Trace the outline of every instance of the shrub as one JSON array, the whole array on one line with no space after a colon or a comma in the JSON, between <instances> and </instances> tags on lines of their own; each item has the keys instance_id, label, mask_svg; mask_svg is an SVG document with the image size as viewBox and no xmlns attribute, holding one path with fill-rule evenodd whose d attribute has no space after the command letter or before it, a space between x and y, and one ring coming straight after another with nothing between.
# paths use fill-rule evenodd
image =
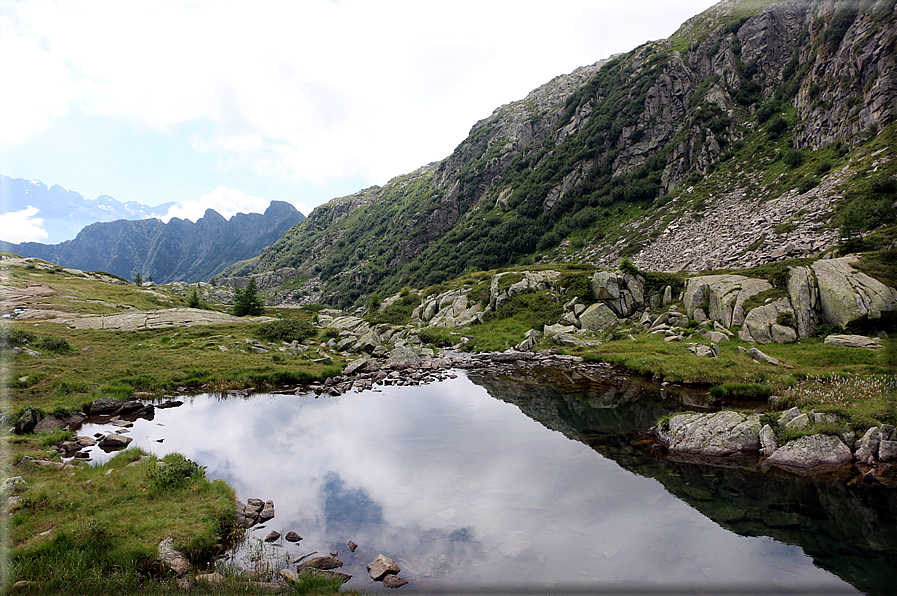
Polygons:
<instances>
[{"instance_id":1,"label":"shrub","mask_svg":"<svg viewBox=\"0 0 897 596\"><path fill-rule=\"evenodd\" d=\"M149 469L148 474L151 487L160 492L178 489L187 486L190 482L204 477L204 467L178 453L173 453L166 456Z\"/></svg>"},{"instance_id":2,"label":"shrub","mask_svg":"<svg viewBox=\"0 0 897 596\"><path fill-rule=\"evenodd\" d=\"M782 159L784 163L790 167L794 168L798 167L803 164L805 158L804 154L801 150L797 149L788 149L784 154Z\"/></svg>"},{"instance_id":3,"label":"shrub","mask_svg":"<svg viewBox=\"0 0 897 596\"><path fill-rule=\"evenodd\" d=\"M315 327L311 322L300 319L282 319L262 324L258 329L258 334L265 339L272 341L284 341L288 342L297 341L303 341L308 338L314 336L317 332Z\"/></svg>"}]
</instances>

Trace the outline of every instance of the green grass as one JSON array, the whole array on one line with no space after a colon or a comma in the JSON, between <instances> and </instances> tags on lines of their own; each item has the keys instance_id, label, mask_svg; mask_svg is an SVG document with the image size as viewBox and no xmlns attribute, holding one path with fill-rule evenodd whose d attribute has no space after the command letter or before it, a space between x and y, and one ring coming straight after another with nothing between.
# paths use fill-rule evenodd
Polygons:
<instances>
[{"instance_id":1,"label":"green grass","mask_svg":"<svg viewBox=\"0 0 897 596\"><path fill-rule=\"evenodd\" d=\"M22 473L29 485L10 515L9 581L32 581L41 593L135 591L148 578L160 574L154 559L158 542L169 536L174 538L175 546L196 563L207 559L235 522L233 490L220 480L208 481L199 468L183 482L169 484L161 489L153 484L153 474L157 469L155 457L130 466L146 453L133 448L119 454L102 466L80 466L73 470L38 466L23 466ZM38 444L16 444L17 452L27 452ZM169 455L170 464L177 457Z\"/></svg>"},{"instance_id":2,"label":"green grass","mask_svg":"<svg viewBox=\"0 0 897 596\"><path fill-rule=\"evenodd\" d=\"M345 359L335 354L331 364L311 362L318 354L284 357L277 363L272 357L280 353L257 354L249 350L243 339L257 337L258 323L240 323L183 328L174 332L170 329L130 331L76 330L57 323L41 322L39 329L67 341L75 348L68 354L34 357L20 355L10 358L3 380L10 388L10 403L15 407L28 405L50 411L60 408L80 409L81 405L108 393L125 399L137 391L161 394L184 386L193 390L273 386L288 383L311 382L339 374ZM34 324L12 323L13 327L32 328ZM218 346L225 346L229 351L221 351Z\"/></svg>"}]
</instances>

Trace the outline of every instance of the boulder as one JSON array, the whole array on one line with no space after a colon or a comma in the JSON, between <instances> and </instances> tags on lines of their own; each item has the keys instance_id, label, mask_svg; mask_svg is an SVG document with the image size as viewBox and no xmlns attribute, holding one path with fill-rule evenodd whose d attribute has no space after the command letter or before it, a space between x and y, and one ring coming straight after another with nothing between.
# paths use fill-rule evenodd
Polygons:
<instances>
[{"instance_id":1,"label":"boulder","mask_svg":"<svg viewBox=\"0 0 897 596\"><path fill-rule=\"evenodd\" d=\"M398 370L402 370L410 368L416 368L420 367L422 360L422 353L421 349L410 346L403 346L392 349L389 353L387 361L383 368Z\"/></svg>"},{"instance_id":2,"label":"boulder","mask_svg":"<svg viewBox=\"0 0 897 596\"><path fill-rule=\"evenodd\" d=\"M99 441L98 446L105 451L117 450L126 448L133 439L118 433L110 433L104 437Z\"/></svg>"},{"instance_id":3,"label":"boulder","mask_svg":"<svg viewBox=\"0 0 897 596\"><path fill-rule=\"evenodd\" d=\"M381 581L387 574L398 574L401 570L397 563L392 559L381 554L379 554L376 559L366 566L371 578L376 581Z\"/></svg>"},{"instance_id":4,"label":"boulder","mask_svg":"<svg viewBox=\"0 0 897 596\"><path fill-rule=\"evenodd\" d=\"M793 319L794 313L788 299L783 297L768 304L751 309L745 318L742 328L738 334L740 339L747 342L763 344L774 343L790 343L797 340L798 334L793 328L778 324L781 315L786 315Z\"/></svg>"},{"instance_id":5,"label":"boulder","mask_svg":"<svg viewBox=\"0 0 897 596\"><path fill-rule=\"evenodd\" d=\"M854 455L855 460L862 463L872 463L878 454L881 441L881 433L879 427L870 427L856 443L856 447Z\"/></svg>"},{"instance_id":6,"label":"boulder","mask_svg":"<svg viewBox=\"0 0 897 596\"><path fill-rule=\"evenodd\" d=\"M290 530L284 537L286 541L295 543L300 541L303 539L297 532Z\"/></svg>"},{"instance_id":7,"label":"boulder","mask_svg":"<svg viewBox=\"0 0 897 596\"><path fill-rule=\"evenodd\" d=\"M787 288L791 304L793 308L796 327L798 336L802 338L811 337L815 333L819 322L817 313L819 306L819 296L814 277L809 267L788 267L788 273Z\"/></svg>"},{"instance_id":8,"label":"boulder","mask_svg":"<svg viewBox=\"0 0 897 596\"><path fill-rule=\"evenodd\" d=\"M618 317L610 307L603 303L597 303L590 306L580 315L579 319L582 331L595 331L607 329L616 326L619 321Z\"/></svg>"},{"instance_id":9,"label":"boulder","mask_svg":"<svg viewBox=\"0 0 897 596\"><path fill-rule=\"evenodd\" d=\"M304 569L309 569L311 568L321 570L329 570L341 567L344 564L333 556L318 556L297 565L297 571Z\"/></svg>"},{"instance_id":10,"label":"boulder","mask_svg":"<svg viewBox=\"0 0 897 596\"><path fill-rule=\"evenodd\" d=\"M772 364L777 366L783 364L775 358L768 355L756 348L751 348L748 353L752 357L758 360Z\"/></svg>"},{"instance_id":11,"label":"boulder","mask_svg":"<svg viewBox=\"0 0 897 596\"><path fill-rule=\"evenodd\" d=\"M856 348L875 349L879 349L883 348L878 339L857 335L852 335L837 334L827 336L824 340L825 345Z\"/></svg>"},{"instance_id":12,"label":"boulder","mask_svg":"<svg viewBox=\"0 0 897 596\"><path fill-rule=\"evenodd\" d=\"M121 408L124 402L121 401L113 397L103 397L92 402L89 409L89 415L109 415L117 413Z\"/></svg>"},{"instance_id":13,"label":"boulder","mask_svg":"<svg viewBox=\"0 0 897 596\"><path fill-rule=\"evenodd\" d=\"M275 530L272 530L264 539L265 542L274 542L281 538L281 534Z\"/></svg>"},{"instance_id":14,"label":"boulder","mask_svg":"<svg viewBox=\"0 0 897 596\"><path fill-rule=\"evenodd\" d=\"M191 566L185 555L174 548L174 539L171 537L167 537L159 543L157 551L159 560L179 577L183 576L190 571Z\"/></svg>"},{"instance_id":15,"label":"boulder","mask_svg":"<svg viewBox=\"0 0 897 596\"><path fill-rule=\"evenodd\" d=\"M658 437L665 442L671 451L704 455L721 456L760 450L759 433L760 429L759 414L746 415L732 411L721 411L710 414L682 414L672 417L669 421L669 431L659 433Z\"/></svg>"},{"instance_id":16,"label":"boulder","mask_svg":"<svg viewBox=\"0 0 897 596\"><path fill-rule=\"evenodd\" d=\"M41 432L61 429L81 423L86 419L86 415L80 412L76 412L66 416L56 417L58 416L47 416L40 420L35 426L33 432L37 433Z\"/></svg>"},{"instance_id":17,"label":"boulder","mask_svg":"<svg viewBox=\"0 0 897 596\"><path fill-rule=\"evenodd\" d=\"M881 440L879 447L879 454L878 458L880 462L888 462L897 461L897 441L891 440Z\"/></svg>"},{"instance_id":18,"label":"boulder","mask_svg":"<svg viewBox=\"0 0 897 596\"><path fill-rule=\"evenodd\" d=\"M543 327L543 337L548 340L553 340L560 334L570 334L576 332L576 328L572 326L556 325L547 325Z\"/></svg>"},{"instance_id":19,"label":"boulder","mask_svg":"<svg viewBox=\"0 0 897 596\"><path fill-rule=\"evenodd\" d=\"M855 269L852 265L858 260L853 256L817 261L811 265L816 278L824 323L849 328L868 321L881 319L884 314L893 314L897 309L897 291Z\"/></svg>"},{"instance_id":20,"label":"boulder","mask_svg":"<svg viewBox=\"0 0 897 596\"><path fill-rule=\"evenodd\" d=\"M269 520L275 517L275 507L273 501L267 500L258 515L258 523L264 523Z\"/></svg>"},{"instance_id":21,"label":"boulder","mask_svg":"<svg viewBox=\"0 0 897 596\"><path fill-rule=\"evenodd\" d=\"M20 414L19 419L14 428L14 432L17 434L25 434L32 433L39 422L43 417L42 413L34 409L30 408L25 410Z\"/></svg>"},{"instance_id":22,"label":"boulder","mask_svg":"<svg viewBox=\"0 0 897 596\"><path fill-rule=\"evenodd\" d=\"M631 316L635 310L644 304L645 281L641 277L627 272L617 271L599 271L594 274L591 280L592 292L594 298L607 306L617 317L624 318Z\"/></svg>"},{"instance_id":23,"label":"boulder","mask_svg":"<svg viewBox=\"0 0 897 596\"><path fill-rule=\"evenodd\" d=\"M759 433L759 437L761 445L761 454L766 457L771 456L777 449L777 444L774 432L770 426L766 423L761 429Z\"/></svg>"},{"instance_id":24,"label":"boulder","mask_svg":"<svg viewBox=\"0 0 897 596\"><path fill-rule=\"evenodd\" d=\"M746 314L743 308L744 302L753 296L772 287L767 281L738 275L712 275L695 277L687 280L682 300L688 316L693 318L695 310L707 305L707 316L712 320L718 321L726 327L743 325Z\"/></svg>"},{"instance_id":25,"label":"boulder","mask_svg":"<svg viewBox=\"0 0 897 596\"><path fill-rule=\"evenodd\" d=\"M791 441L776 450L765 462L769 463L806 468L812 467L823 464L838 465L850 462L852 457L848 447L843 443L839 437L830 435L809 435Z\"/></svg>"}]
</instances>

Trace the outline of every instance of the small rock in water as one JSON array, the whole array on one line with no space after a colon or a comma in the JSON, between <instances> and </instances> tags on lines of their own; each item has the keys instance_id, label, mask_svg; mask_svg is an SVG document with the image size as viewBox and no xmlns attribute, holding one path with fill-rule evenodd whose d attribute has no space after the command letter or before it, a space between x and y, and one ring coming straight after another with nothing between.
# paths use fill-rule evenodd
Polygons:
<instances>
[{"instance_id":1,"label":"small rock in water","mask_svg":"<svg viewBox=\"0 0 897 596\"><path fill-rule=\"evenodd\" d=\"M290 530L285 536L285 540L289 542L298 542L302 540L302 538L297 532Z\"/></svg>"},{"instance_id":2,"label":"small rock in water","mask_svg":"<svg viewBox=\"0 0 897 596\"><path fill-rule=\"evenodd\" d=\"M275 530L273 530L264 538L265 542L273 542L277 540L281 537L281 534Z\"/></svg>"},{"instance_id":3,"label":"small rock in water","mask_svg":"<svg viewBox=\"0 0 897 596\"><path fill-rule=\"evenodd\" d=\"M366 566L371 578L376 581L381 581L387 574L398 574L401 570L395 561L381 554L376 557L376 559Z\"/></svg>"},{"instance_id":4,"label":"small rock in water","mask_svg":"<svg viewBox=\"0 0 897 596\"><path fill-rule=\"evenodd\" d=\"M347 544L348 549L349 547L350 552L354 553L357 548L357 544L350 540Z\"/></svg>"},{"instance_id":5,"label":"small rock in water","mask_svg":"<svg viewBox=\"0 0 897 596\"><path fill-rule=\"evenodd\" d=\"M382 582L385 587L393 589L396 589L405 585L409 583L408 581L402 578L397 575L388 575L383 578Z\"/></svg>"}]
</instances>

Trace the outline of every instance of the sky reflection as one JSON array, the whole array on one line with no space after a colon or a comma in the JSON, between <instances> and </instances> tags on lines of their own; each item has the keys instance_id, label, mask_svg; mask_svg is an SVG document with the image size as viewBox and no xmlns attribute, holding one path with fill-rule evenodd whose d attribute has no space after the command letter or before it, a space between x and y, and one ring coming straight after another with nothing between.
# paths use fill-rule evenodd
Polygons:
<instances>
[{"instance_id":1,"label":"sky reflection","mask_svg":"<svg viewBox=\"0 0 897 596\"><path fill-rule=\"evenodd\" d=\"M208 476L229 481L241 499L255 497L276 502L276 517L252 535L263 537L272 529L297 532L305 539L297 545L282 546L292 555L338 551L347 571L355 576L349 584L371 591L379 587L368 579L363 567L381 552L397 560L414 590L516 586L589 590L621 584L656 588L692 586L740 588L854 590L835 576L816 567L799 547L780 544L767 538L743 537L724 529L666 491L658 481L632 474L586 446L525 417L516 406L491 398L486 390L461 375L457 379L420 387L392 388L332 397L258 395L248 399L198 396L179 408L157 411L154 421L138 420L130 431L134 444L160 456L175 450L207 467ZM350 539L360 546L354 555L344 546ZM88 425L80 434L110 430ZM95 450L95 462L107 456Z\"/></svg>"}]
</instances>

